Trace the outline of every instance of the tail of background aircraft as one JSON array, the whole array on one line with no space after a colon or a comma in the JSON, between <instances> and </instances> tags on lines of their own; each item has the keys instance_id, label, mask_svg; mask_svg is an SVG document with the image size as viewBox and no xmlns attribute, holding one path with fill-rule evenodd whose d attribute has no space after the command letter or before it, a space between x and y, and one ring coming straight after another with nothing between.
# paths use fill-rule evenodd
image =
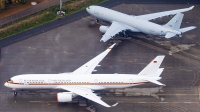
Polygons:
<instances>
[{"instance_id":1,"label":"tail of background aircraft","mask_svg":"<svg viewBox=\"0 0 200 112\"><path fill-rule=\"evenodd\" d=\"M166 24L163 26L170 28L170 29L178 31L181 25L184 14L180 13L177 14Z\"/></svg>"},{"instance_id":2,"label":"tail of background aircraft","mask_svg":"<svg viewBox=\"0 0 200 112\"><path fill-rule=\"evenodd\" d=\"M172 29L172 31L169 31L165 36L166 38L170 38L174 36L179 35L181 37L182 32L183 33L193 29L197 27L194 26L188 27L180 29L180 28L184 14L180 13L177 14L166 24L162 26ZM173 32L173 30L177 31L178 32ZM179 33L180 33L180 34L176 34Z\"/></svg>"},{"instance_id":3,"label":"tail of background aircraft","mask_svg":"<svg viewBox=\"0 0 200 112\"><path fill-rule=\"evenodd\" d=\"M164 69L165 68L159 68L165 56L163 55L159 55L161 56L158 56L147 65L138 75L142 75L152 77L159 77Z\"/></svg>"}]
</instances>

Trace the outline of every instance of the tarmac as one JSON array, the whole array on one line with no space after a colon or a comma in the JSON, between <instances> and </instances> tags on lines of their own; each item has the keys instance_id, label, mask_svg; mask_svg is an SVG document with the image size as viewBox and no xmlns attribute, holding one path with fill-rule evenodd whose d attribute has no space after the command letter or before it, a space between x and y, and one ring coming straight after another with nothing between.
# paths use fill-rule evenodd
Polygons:
<instances>
[{"instance_id":1,"label":"tarmac","mask_svg":"<svg viewBox=\"0 0 200 112\"><path fill-rule=\"evenodd\" d=\"M164 87L159 87L151 83L127 89L116 89L97 91L102 97L105 102L112 104L119 102L119 105L113 108L106 108L93 102L82 99L80 103L78 96L73 103L56 103L56 94L58 91L51 90L37 91L28 91L20 92L17 97L14 97L11 90L3 85L9 78L16 75L32 73L36 74L39 73L43 74L71 72L105 50L113 42L111 41L104 43L100 42L101 34L98 29L100 25L95 25L89 28L89 24L94 17L89 16L84 12L80 12L82 16L74 14L77 18L66 21L61 26L59 21L47 30L41 30L44 26L31 30L13 37L12 38L22 35L18 40L12 41L8 41L2 45L0 75L0 101L5 103L0 103L0 111L5 112L23 112L28 111L32 112L39 111L57 111L62 112L66 111L75 112L85 112L92 111L103 112L107 111L112 112L131 112L136 111L141 112L158 112L162 111L181 112L200 112L199 95L200 90L199 61L200 61L199 40L198 36L200 24L199 19L200 15L199 13L200 5L195 5L194 9L185 13L181 27L193 26L197 26L197 29L187 32L181 37L176 37L169 39L157 38L139 34L127 39L121 39L121 41L106 57L100 64L101 66L97 68L95 74L111 73L123 73L127 74L140 72L152 59L158 55L166 55L161 67L165 68L160 81L167 85ZM132 15L137 15L176 9L192 6L187 4L184 5L180 4L164 4L160 5L154 4L121 4L111 8ZM170 54L171 47L182 45L182 44L187 45L195 44L188 49L179 49L179 51ZM160 24L165 23L171 19L166 17L153 21ZM90 109L91 104L96 109ZM168 43L167 45L162 43Z\"/></svg>"}]
</instances>

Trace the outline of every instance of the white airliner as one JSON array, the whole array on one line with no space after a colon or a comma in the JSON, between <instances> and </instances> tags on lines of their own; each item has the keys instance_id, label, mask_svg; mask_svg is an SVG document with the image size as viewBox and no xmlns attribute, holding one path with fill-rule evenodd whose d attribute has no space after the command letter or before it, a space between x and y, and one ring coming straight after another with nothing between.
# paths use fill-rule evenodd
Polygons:
<instances>
[{"instance_id":1,"label":"white airliner","mask_svg":"<svg viewBox=\"0 0 200 112\"><path fill-rule=\"evenodd\" d=\"M82 66L77 69L73 72L66 74L68 73L58 74L30 74L18 75L11 78L4 84L5 86L13 89L14 90L14 94L17 95L17 94L16 90L33 89L60 89L65 90L70 92L63 92L57 93L57 101L60 102L68 102L72 101L72 98L77 97L75 96L79 95L100 104L106 107L112 107L117 105L118 103L115 104L111 106L101 100L101 97L94 93L93 94L94 90L100 90L110 88L125 88L143 84L150 82L154 83L158 85L164 85L158 81L156 81L161 79L160 75L164 69L165 68L159 68L164 58L164 56L158 56L152 61L138 74L92 74L92 72L96 66L101 66L97 64L110 52L110 51L114 46L115 44L111 46L106 50Z\"/></svg>"},{"instance_id":2,"label":"white airliner","mask_svg":"<svg viewBox=\"0 0 200 112\"><path fill-rule=\"evenodd\" d=\"M127 35L124 31L128 30L132 32L141 32L147 34L154 35L162 37L169 38L176 36L182 37L182 33L186 32L195 28L197 28L194 26L183 28L180 29L181 21L182 23L183 16L182 12L185 12L190 10L193 9L194 6L187 8L169 11L154 13L150 14L142 15L137 16L129 15L119 12L103 7L99 6L90 6L86 9L88 13L97 18L97 22L98 20L102 20L111 23L111 24L112 25L108 26L101 25L99 29L101 31L99 32L105 33L101 39L100 41L105 42L121 32L123 33L123 35L127 37ZM155 24L155 23L148 21L153 19L160 18L166 16L173 16L171 15L175 15L167 24L163 25Z\"/></svg>"}]
</instances>

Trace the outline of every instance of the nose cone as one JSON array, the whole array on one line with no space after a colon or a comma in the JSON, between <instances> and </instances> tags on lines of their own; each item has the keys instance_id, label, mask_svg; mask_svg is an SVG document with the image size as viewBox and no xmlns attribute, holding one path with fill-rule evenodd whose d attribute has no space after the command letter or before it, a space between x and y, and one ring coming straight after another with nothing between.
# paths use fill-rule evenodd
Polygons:
<instances>
[{"instance_id":1,"label":"nose cone","mask_svg":"<svg viewBox=\"0 0 200 112\"><path fill-rule=\"evenodd\" d=\"M90 6L86 8L86 11L90 14L92 15L93 7L95 6Z\"/></svg>"},{"instance_id":2,"label":"nose cone","mask_svg":"<svg viewBox=\"0 0 200 112\"><path fill-rule=\"evenodd\" d=\"M89 14L90 7L87 7L86 10Z\"/></svg>"},{"instance_id":3,"label":"nose cone","mask_svg":"<svg viewBox=\"0 0 200 112\"><path fill-rule=\"evenodd\" d=\"M8 87L8 83L7 82L3 85L7 87Z\"/></svg>"}]
</instances>

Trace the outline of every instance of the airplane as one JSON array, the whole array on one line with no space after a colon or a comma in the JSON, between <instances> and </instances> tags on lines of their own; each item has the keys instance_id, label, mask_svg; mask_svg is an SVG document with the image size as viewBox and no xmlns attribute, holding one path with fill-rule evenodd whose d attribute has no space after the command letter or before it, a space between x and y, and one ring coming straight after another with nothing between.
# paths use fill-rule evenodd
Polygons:
<instances>
[{"instance_id":1,"label":"airplane","mask_svg":"<svg viewBox=\"0 0 200 112\"><path fill-rule=\"evenodd\" d=\"M36 89L53 89L66 90L66 92L61 92L57 93L57 101L60 102L68 102L72 101L73 98L79 95L90 100L102 105L106 107L113 107L117 105L119 103L116 103L110 106L102 100L101 101L101 97L94 93L95 90L99 90L113 88L125 88L143 84L150 82L151 82L158 85L165 85L157 81L161 79L160 75L163 72L164 68L159 68L165 56L161 55L162 56L158 56L152 61L138 74L92 74L93 71L96 66L100 66L99 63L111 50L115 45L114 43L113 45L103 52L86 63L77 69L73 72L69 73L55 74L30 74L18 75L11 78L7 81L6 81L4 85L9 88L12 88L14 91L14 95L17 95L17 90Z\"/></svg>"},{"instance_id":2,"label":"airplane","mask_svg":"<svg viewBox=\"0 0 200 112\"><path fill-rule=\"evenodd\" d=\"M143 15L136 16L132 15L129 15L116 11L103 7L99 6L88 6L90 7L86 8L87 12L96 18L96 21L102 20L112 24L110 26L106 26L102 25L99 28L100 32L104 34L100 41L102 42L106 42L108 40L112 38L116 35L122 32L122 36L124 37L128 37L128 33L127 35L125 31L138 32L140 32L146 34L153 35L161 37L170 38L176 36L182 37L182 33L189 31L196 28L195 26L192 26L180 29L180 27L184 14L181 13L184 12L194 9L194 6L187 8L175 10L161 12ZM167 24L163 25L156 24L154 23L149 21L149 20L153 20L157 18L160 18L166 16L172 17L170 16L175 15Z\"/></svg>"}]
</instances>

